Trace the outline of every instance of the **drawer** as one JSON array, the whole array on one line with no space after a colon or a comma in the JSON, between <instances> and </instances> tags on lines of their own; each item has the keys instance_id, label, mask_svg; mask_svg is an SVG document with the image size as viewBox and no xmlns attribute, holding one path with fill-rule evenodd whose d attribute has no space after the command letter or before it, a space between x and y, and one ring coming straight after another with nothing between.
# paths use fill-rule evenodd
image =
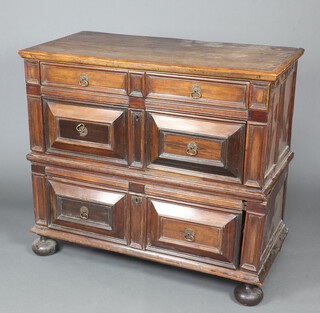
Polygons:
<instances>
[{"instance_id":1,"label":"drawer","mask_svg":"<svg viewBox=\"0 0 320 313\"><path fill-rule=\"evenodd\" d=\"M247 109L248 83L203 79L196 79L184 77L149 75L148 78L148 98L154 98L195 103L214 105L233 108L243 109Z\"/></svg>"},{"instance_id":2,"label":"drawer","mask_svg":"<svg viewBox=\"0 0 320 313\"><path fill-rule=\"evenodd\" d=\"M149 167L166 168L166 170L175 169L185 169L212 174L223 175L237 178L238 180L242 180L245 130L245 123L215 120L208 120L186 117L175 116L153 113L149 113L147 118L148 124L149 143L148 146L148 157Z\"/></svg>"},{"instance_id":3,"label":"drawer","mask_svg":"<svg viewBox=\"0 0 320 313\"><path fill-rule=\"evenodd\" d=\"M52 180L48 180L49 200L51 215L51 227L63 227L80 232L89 232L117 238L121 239L125 239L125 222L127 197L125 193L102 190L92 185L82 186L77 185L73 182L64 182Z\"/></svg>"},{"instance_id":4,"label":"drawer","mask_svg":"<svg viewBox=\"0 0 320 313\"><path fill-rule=\"evenodd\" d=\"M127 82L127 73L125 72L87 67L79 67L68 65L62 65L42 63L41 66L41 84L46 86L81 89L85 90L123 94L127 94L126 90Z\"/></svg>"},{"instance_id":5,"label":"drawer","mask_svg":"<svg viewBox=\"0 0 320 313\"><path fill-rule=\"evenodd\" d=\"M119 161L125 161L126 155L125 135L126 129L126 111L119 109L115 110L111 108L92 106L88 104L72 103L43 99L46 123L47 127L46 132L46 144L49 151L59 152L68 151L112 158Z\"/></svg>"},{"instance_id":6,"label":"drawer","mask_svg":"<svg viewBox=\"0 0 320 313\"><path fill-rule=\"evenodd\" d=\"M228 266L235 267L238 261L238 251L240 238L241 216L241 211L235 213L233 212L214 210L214 208L208 209L166 202L158 200L148 199L148 249L153 250L163 249L170 254L183 254L184 257L193 258L201 258L201 261L212 263L219 262L223 262Z\"/></svg>"}]
</instances>

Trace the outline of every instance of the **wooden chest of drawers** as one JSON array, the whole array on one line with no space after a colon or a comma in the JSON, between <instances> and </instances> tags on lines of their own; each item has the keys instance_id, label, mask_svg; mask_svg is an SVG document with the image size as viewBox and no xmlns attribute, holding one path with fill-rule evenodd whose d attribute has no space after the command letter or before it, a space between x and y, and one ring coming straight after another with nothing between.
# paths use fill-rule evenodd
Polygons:
<instances>
[{"instance_id":1,"label":"wooden chest of drawers","mask_svg":"<svg viewBox=\"0 0 320 313\"><path fill-rule=\"evenodd\" d=\"M185 40L81 32L70 36L20 51L20 55L24 58L29 116L31 152L27 157L31 161L35 216L35 226L30 230L39 235L32 248L38 255L48 255L56 251L56 239L74 242L233 279L246 283L235 289L235 296L243 304L254 305L261 301L263 295L260 288L288 231L283 221L288 165L293 155L290 149L290 141L297 63L304 49L204 42Z\"/></svg>"}]
</instances>

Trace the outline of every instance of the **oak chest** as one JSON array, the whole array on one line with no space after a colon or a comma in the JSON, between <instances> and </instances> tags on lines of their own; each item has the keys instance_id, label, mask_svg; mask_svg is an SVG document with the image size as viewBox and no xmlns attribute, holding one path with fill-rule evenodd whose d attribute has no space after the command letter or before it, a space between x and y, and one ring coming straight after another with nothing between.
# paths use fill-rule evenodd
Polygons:
<instances>
[{"instance_id":1,"label":"oak chest","mask_svg":"<svg viewBox=\"0 0 320 313\"><path fill-rule=\"evenodd\" d=\"M235 297L243 304L254 305L260 302L263 295L260 288L287 233L287 229L283 221L288 165L293 156L290 147L292 117L298 58L302 55L303 49L208 42L174 39L131 36L89 32L81 32L18 52L25 61L31 152L27 157L31 161L35 216L35 226L30 230L41 236L33 243L33 250L40 255L48 255L56 251L55 239L69 241L229 278L245 283L236 288Z\"/></svg>"}]
</instances>

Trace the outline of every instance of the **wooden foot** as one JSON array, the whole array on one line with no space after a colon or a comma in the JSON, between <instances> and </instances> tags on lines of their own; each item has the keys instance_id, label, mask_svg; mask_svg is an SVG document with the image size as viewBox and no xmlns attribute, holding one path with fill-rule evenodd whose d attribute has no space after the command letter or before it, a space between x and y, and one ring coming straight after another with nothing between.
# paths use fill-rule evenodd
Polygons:
<instances>
[{"instance_id":1,"label":"wooden foot","mask_svg":"<svg viewBox=\"0 0 320 313\"><path fill-rule=\"evenodd\" d=\"M243 305L248 306L254 306L258 304L262 301L263 297L263 292L261 288L257 286L243 283L239 285L234 289L234 295L237 301Z\"/></svg>"},{"instance_id":2,"label":"wooden foot","mask_svg":"<svg viewBox=\"0 0 320 313\"><path fill-rule=\"evenodd\" d=\"M32 249L34 253L40 256L47 256L55 253L57 249L57 243L55 240L47 238L43 236L40 236L40 238L38 238L33 242Z\"/></svg>"}]
</instances>

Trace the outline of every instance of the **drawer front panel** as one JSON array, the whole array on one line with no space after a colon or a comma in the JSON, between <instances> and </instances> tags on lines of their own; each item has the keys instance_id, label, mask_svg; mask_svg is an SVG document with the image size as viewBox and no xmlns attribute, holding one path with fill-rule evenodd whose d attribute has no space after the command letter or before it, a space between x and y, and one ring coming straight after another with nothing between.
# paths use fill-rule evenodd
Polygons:
<instances>
[{"instance_id":1,"label":"drawer front panel","mask_svg":"<svg viewBox=\"0 0 320 313\"><path fill-rule=\"evenodd\" d=\"M240 232L241 212L237 213L195 207L149 199L148 202L148 249L166 249L170 253L183 253L202 258L206 258L223 262L235 265L238 260L238 248L240 237Z\"/></svg>"},{"instance_id":2,"label":"drawer front panel","mask_svg":"<svg viewBox=\"0 0 320 313\"><path fill-rule=\"evenodd\" d=\"M57 209L57 215L60 220L70 221L73 222L76 220L81 224L81 221L87 220L86 224L91 225L98 228L109 230L113 230L112 211L112 207L92 203L83 201L79 201L74 199L70 199L64 198L59 197L58 202Z\"/></svg>"},{"instance_id":3,"label":"drawer front panel","mask_svg":"<svg viewBox=\"0 0 320 313\"><path fill-rule=\"evenodd\" d=\"M104 235L123 239L125 236L125 221L124 223L126 208L126 194L96 189L92 186L88 187L79 186L68 183L48 180L51 215L51 224L88 232L92 232Z\"/></svg>"},{"instance_id":4,"label":"drawer front panel","mask_svg":"<svg viewBox=\"0 0 320 313\"><path fill-rule=\"evenodd\" d=\"M206 103L219 106L224 106L233 108L246 109L247 107L247 97L248 83L239 83L226 81L210 80L197 80L190 78L165 77L153 75L148 75L148 97L187 102L194 102L202 104Z\"/></svg>"},{"instance_id":5,"label":"drawer front panel","mask_svg":"<svg viewBox=\"0 0 320 313\"><path fill-rule=\"evenodd\" d=\"M127 94L126 90L127 82L127 72L112 71L87 67L77 67L66 65L41 64L41 84L46 86L81 89L85 90L123 94Z\"/></svg>"},{"instance_id":6,"label":"drawer front panel","mask_svg":"<svg viewBox=\"0 0 320 313\"><path fill-rule=\"evenodd\" d=\"M148 113L149 141L149 167L156 165L200 171L206 173L223 175L235 177L241 180L242 176L244 145L245 129L245 124L232 122L212 120L202 120L198 119L172 116L153 113Z\"/></svg>"},{"instance_id":7,"label":"drawer front panel","mask_svg":"<svg viewBox=\"0 0 320 313\"><path fill-rule=\"evenodd\" d=\"M59 123L60 135L62 138L66 138L91 142L94 142L104 144L109 144L109 126L105 125L101 125L88 122L84 124L78 121L74 121L59 119Z\"/></svg>"},{"instance_id":8,"label":"drawer front panel","mask_svg":"<svg viewBox=\"0 0 320 313\"><path fill-rule=\"evenodd\" d=\"M126 157L125 135L126 131L126 114L124 110L115 110L107 108L102 108L85 105L67 103L50 100L44 100L45 116L48 127L46 131L46 141L48 149L56 149L109 157L124 160Z\"/></svg>"}]
</instances>

